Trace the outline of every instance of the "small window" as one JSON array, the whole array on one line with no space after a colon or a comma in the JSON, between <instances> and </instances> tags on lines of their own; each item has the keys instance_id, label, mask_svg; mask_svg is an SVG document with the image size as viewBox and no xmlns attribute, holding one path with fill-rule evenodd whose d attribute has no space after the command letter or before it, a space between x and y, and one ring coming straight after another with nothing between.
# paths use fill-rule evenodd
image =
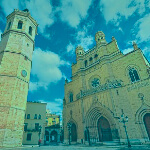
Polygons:
<instances>
[{"instance_id":1,"label":"small window","mask_svg":"<svg viewBox=\"0 0 150 150\"><path fill-rule=\"evenodd\" d=\"M35 123L35 130L38 131L39 129L39 123Z\"/></svg>"},{"instance_id":2,"label":"small window","mask_svg":"<svg viewBox=\"0 0 150 150\"><path fill-rule=\"evenodd\" d=\"M85 67L87 67L87 60L85 60Z\"/></svg>"},{"instance_id":3,"label":"small window","mask_svg":"<svg viewBox=\"0 0 150 150\"><path fill-rule=\"evenodd\" d=\"M133 68L129 70L129 75L132 82L139 81L140 80L139 76L137 72L138 71Z\"/></svg>"},{"instance_id":4,"label":"small window","mask_svg":"<svg viewBox=\"0 0 150 150\"><path fill-rule=\"evenodd\" d=\"M25 120L26 118L26 113L24 118Z\"/></svg>"},{"instance_id":5,"label":"small window","mask_svg":"<svg viewBox=\"0 0 150 150\"><path fill-rule=\"evenodd\" d=\"M29 30L29 34L32 35L32 27L30 25Z\"/></svg>"},{"instance_id":6,"label":"small window","mask_svg":"<svg viewBox=\"0 0 150 150\"><path fill-rule=\"evenodd\" d=\"M37 119L37 114L35 114L34 119Z\"/></svg>"},{"instance_id":7,"label":"small window","mask_svg":"<svg viewBox=\"0 0 150 150\"><path fill-rule=\"evenodd\" d=\"M10 29L11 23L10 21L7 28L8 31Z\"/></svg>"},{"instance_id":8,"label":"small window","mask_svg":"<svg viewBox=\"0 0 150 150\"><path fill-rule=\"evenodd\" d=\"M24 126L24 131L28 131L27 130L28 123L25 123Z\"/></svg>"},{"instance_id":9,"label":"small window","mask_svg":"<svg viewBox=\"0 0 150 150\"><path fill-rule=\"evenodd\" d=\"M69 98L71 103L73 100L73 93L70 93L70 94Z\"/></svg>"},{"instance_id":10,"label":"small window","mask_svg":"<svg viewBox=\"0 0 150 150\"><path fill-rule=\"evenodd\" d=\"M27 141L31 141L31 133L28 133L27 136Z\"/></svg>"},{"instance_id":11,"label":"small window","mask_svg":"<svg viewBox=\"0 0 150 150\"><path fill-rule=\"evenodd\" d=\"M89 61L92 61L94 59L91 57L90 56Z\"/></svg>"},{"instance_id":12,"label":"small window","mask_svg":"<svg viewBox=\"0 0 150 150\"><path fill-rule=\"evenodd\" d=\"M38 119L41 119L41 115L39 113Z\"/></svg>"},{"instance_id":13,"label":"small window","mask_svg":"<svg viewBox=\"0 0 150 150\"><path fill-rule=\"evenodd\" d=\"M96 54L95 53L94 58L97 58L98 56L98 54Z\"/></svg>"},{"instance_id":14,"label":"small window","mask_svg":"<svg viewBox=\"0 0 150 150\"><path fill-rule=\"evenodd\" d=\"M21 29L22 29L23 22L21 21L18 22L18 27L16 28Z\"/></svg>"},{"instance_id":15,"label":"small window","mask_svg":"<svg viewBox=\"0 0 150 150\"><path fill-rule=\"evenodd\" d=\"M30 119L30 114L27 114L27 119Z\"/></svg>"}]
</instances>

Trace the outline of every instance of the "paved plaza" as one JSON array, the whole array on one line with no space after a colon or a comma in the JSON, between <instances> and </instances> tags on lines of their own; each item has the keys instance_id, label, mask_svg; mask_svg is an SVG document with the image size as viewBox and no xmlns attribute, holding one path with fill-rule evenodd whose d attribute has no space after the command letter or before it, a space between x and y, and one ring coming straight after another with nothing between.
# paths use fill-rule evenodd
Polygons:
<instances>
[{"instance_id":1,"label":"paved plaza","mask_svg":"<svg viewBox=\"0 0 150 150\"><path fill-rule=\"evenodd\" d=\"M130 148L131 149L127 148L128 147L124 145L118 146L94 146L78 145L57 145L53 146L55 145L44 146L38 147L38 145L34 146L36 145L33 146L29 145L25 145L27 146L24 146L16 148L3 148L0 150L150 150L150 145L136 145L135 147L135 145Z\"/></svg>"}]
</instances>

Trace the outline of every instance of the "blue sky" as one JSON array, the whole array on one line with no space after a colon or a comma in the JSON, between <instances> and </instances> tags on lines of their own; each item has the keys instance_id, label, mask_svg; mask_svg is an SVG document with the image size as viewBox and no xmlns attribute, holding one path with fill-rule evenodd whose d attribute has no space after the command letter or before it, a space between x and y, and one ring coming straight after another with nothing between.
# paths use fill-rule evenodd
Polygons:
<instances>
[{"instance_id":1,"label":"blue sky","mask_svg":"<svg viewBox=\"0 0 150 150\"><path fill-rule=\"evenodd\" d=\"M38 30L38 34L35 39L35 50L33 54L33 58L29 90L28 97L28 101L36 101L47 102L47 108L49 108L52 113L61 114L62 110L62 101L64 97L64 82L65 78L71 81L71 64L76 61L75 54L75 49L79 44L83 47L85 51L91 48L96 44L94 39L96 31L103 31L105 34L107 42L110 42L113 35L116 38L119 48L123 53L127 53L133 50L132 43L134 41L136 42L146 56L149 61L150 59L150 53L149 55L150 47L150 0L78 0L0 0L0 34L3 32L6 24L6 16L11 13L14 9L18 9L22 10L28 8L32 16L36 19L39 24Z\"/></svg>"}]
</instances>

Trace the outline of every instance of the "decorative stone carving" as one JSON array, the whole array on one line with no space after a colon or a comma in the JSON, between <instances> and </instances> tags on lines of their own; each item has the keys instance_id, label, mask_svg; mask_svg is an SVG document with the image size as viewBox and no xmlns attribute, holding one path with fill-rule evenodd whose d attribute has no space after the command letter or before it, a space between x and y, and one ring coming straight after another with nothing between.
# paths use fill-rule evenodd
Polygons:
<instances>
[{"instance_id":1,"label":"decorative stone carving","mask_svg":"<svg viewBox=\"0 0 150 150\"><path fill-rule=\"evenodd\" d=\"M139 93L138 96L143 102L144 99L144 94L143 93Z\"/></svg>"},{"instance_id":2,"label":"decorative stone carving","mask_svg":"<svg viewBox=\"0 0 150 150\"><path fill-rule=\"evenodd\" d=\"M98 86L98 87L90 89L84 91L83 90L81 94L81 92L76 95L76 98L77 100L85 96L86 96L96 93L110 89L120 87L122 86L122 82L124 81L120 80L116 80L110 81L108 80L105 84L101 85Z\"/></svg>"}]
</instances>

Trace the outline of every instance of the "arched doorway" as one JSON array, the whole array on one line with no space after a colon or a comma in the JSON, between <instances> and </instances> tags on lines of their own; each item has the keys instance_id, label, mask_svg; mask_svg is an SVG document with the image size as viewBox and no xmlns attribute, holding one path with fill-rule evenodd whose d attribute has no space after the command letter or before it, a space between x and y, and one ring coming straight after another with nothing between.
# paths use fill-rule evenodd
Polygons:
<instances>
[{"instance_id":1,"label":"arched doorway","mask_svg":"<svg viewBox=\"0 0 150 150\"><path fill-rule=\"evenodd\" d=\"M76 126L73 122L71 126L71 140L72 142L76 142L77 140L77 131Z\"/></svg>"},{"instance_id":2,"label":"arched doorway","mask_svg":"<svg viewBox=\"0 0 150 150\"><path fill-rule=\"evenodd\" d=\"M57 132L54 130L53 130L50 135L51 141L52 142L57 142Z\"/></svg>"},{"instance_id":3,"label":"arched doorway","mask_svg":"<svg viewBox=\"0 0 150 150\"><path fill-rule=\"evenodd\" d=\"M107 119L103 117L100 117L98 120L97 125L98 129L99 141L112 141L112 135L110 125Z\"/></svg>"},{"instance_id":4,"label":"arched doorway","mask_svg":"<svg viewBox=\"0 0 150 150\"><path fill-rule=\"evenodd\" d=\"M144 118L143 118L146 129L149 139L150 139L150 113L146 113L148 114L145 114Z\"/></svg>"}]
</instances>

